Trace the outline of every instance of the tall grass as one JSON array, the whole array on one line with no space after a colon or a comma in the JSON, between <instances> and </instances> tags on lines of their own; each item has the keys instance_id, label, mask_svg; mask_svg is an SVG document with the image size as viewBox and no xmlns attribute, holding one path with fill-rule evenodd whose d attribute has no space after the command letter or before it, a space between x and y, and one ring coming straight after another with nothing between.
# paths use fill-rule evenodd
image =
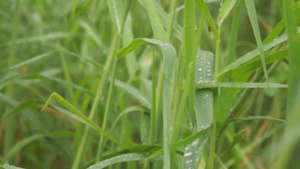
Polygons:
<instances>
[{"instance_id":1,"label":"tall grass","mask_svg":"<svg viewBox=\"0 0 300 169\"><path fill-rule=\"evenodd\" d=\"M161 168L165 169L182 168L296 168L300 165L297 159L299 152L299 90L300 82L298 74L300 65L299 18L300 1L208 0L183 0L161 1L157 0L57 1L16 1L0 2L0 29L3 36L0 36L0 104L0 158L0 168L121 168Z\"/></svg>"}]
</instances>

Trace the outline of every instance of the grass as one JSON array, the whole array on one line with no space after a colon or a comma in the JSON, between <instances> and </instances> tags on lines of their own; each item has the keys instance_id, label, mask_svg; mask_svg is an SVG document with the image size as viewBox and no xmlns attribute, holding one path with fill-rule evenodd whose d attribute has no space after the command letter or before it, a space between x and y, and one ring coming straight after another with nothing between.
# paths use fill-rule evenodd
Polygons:
<instances>
[{"instance_id":1,"label":"grass","mask_svg":"<svg viewBox=\"0 0 300 169\"><path fill-rule=\"evenodd\" d=\"M300 82L298 74L300 65L299 57L299 15L300 2L289 0L282 1L226 0L184 0L161 1L157 0L57 1L16 1L0 2L0 29L2 33L0 37L0 134L0 168L90 168L144 168L166 169L197 168L297 168L300 149L299 122Z\"/></svg>"}]
</instances>

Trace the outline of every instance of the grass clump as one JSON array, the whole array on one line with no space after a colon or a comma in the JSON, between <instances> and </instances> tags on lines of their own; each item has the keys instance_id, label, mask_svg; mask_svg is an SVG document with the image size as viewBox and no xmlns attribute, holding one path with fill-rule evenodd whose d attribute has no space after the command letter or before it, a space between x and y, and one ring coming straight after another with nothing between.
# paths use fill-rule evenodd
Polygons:
<instances>
[{"instance_id":1,"label":"grass clump","mask_svg":"<svg viewBox=\"0 0 300 169\"><path fill-rule=\"evenodd\" d=\"M0 168L118 168L158 168L168 169L195 168L295 168L299 166L297 159L299 150L299 101L300 82L298 74L300 66L299 57L299 1L287 0L283 1L225 0L220 1L188 0L161 1L157 0L57 1L16 1L0 2L0 29L3 34L0 38L0 79L0 145Z\"/></svg>"}]
</instances>

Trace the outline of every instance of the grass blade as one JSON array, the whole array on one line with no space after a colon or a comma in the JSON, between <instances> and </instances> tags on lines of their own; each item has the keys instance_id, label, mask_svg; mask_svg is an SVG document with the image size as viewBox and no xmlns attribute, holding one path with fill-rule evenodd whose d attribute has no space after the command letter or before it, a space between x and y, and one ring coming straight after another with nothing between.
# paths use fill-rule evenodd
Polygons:
<instances>
[{"instance_id":1,"label":"grass blade","mask_svg":"<svg viewBox=\"0 0 300 169\"><path fill-rule=\"evenodd\" d=\"M267 84L268 82L268 76L266 66L264 52L262 44L261 35L260 37L260 32L258 24L256 12L254 0L245 0L245 2L248 13L252 27L255 37L258 48L260 55L263 69L266 80Z\"/></svg>"},{"instance_id":2,"label":"grass blade","mask_svg":"<svg viewBox=\"0 0 300 169\"><path fill-rule=\"evenodd\" d=\"M225 2L221 3L220 14L219 12L218 19L218 25L221 25L228 15L232 9L235 4L237 0L225 0Z\"/></svg>"},{"instance_id":3,"label":"grass blade","mask_svg":"<svg viewBox=\"0 0 300 169\"><path fill-rule=\"evenodd\" d=\"M65 107L74 113L85 121L91 126L95 129L100 133L107 137L109 139L113 142L119 146L123 148L125 148L125 146L124 145L120 143L107 133L104 131L93 122L81 112L77 109L71 104L58 94L59 93L53 92L47 101L42 109L42 111L49 105L53 98L54 98L59 102Z\"/></svg>"},{"instance_id":4,"label":"grass blade","mask_svg":"<svg viewBox=\"0 0 300 169\"><path fill-rule=\"evenodd\" d=\"M143 160L147 158L147 155L143 154L133 153L127 153L129 154L125 154L114 157L95 164L87 168L90 169L101 169L114 164L123 162L134 161L139 161ZM152 160L156 161L162 161L162 159L161 157L157 157Z\"/></svg>"},{"instance_id":5,"label":"grass blade","mask_svg":"<svg viewBox=\"0 0 300 169\"><path fill-rule=\"evenodd\" d=\"M115 81L115 85L122 90L127 94L133 98L135 100L145 107L149 109L151 108L151 104L150 100L148 100L146 96L143 95L140 91L133 87L117 79Z\"/></svg>"},{"instance_id":6,"label":"grass blade","mask_svg":"<svg viewBox=\"0 0 300 169\"><path fill-rule=\"evenodd\" d=\"M199 83L195 86L198 88L218 88L223 87L230 88L288 88L288 85L285 84L269 83L269 87L267 83L226 83L218 82L220 83L212 82L201 82L203 83Z\"/></svg>"},{"instance_id":7,"label":"grass blade","mask_svg":"<svg viewBox=\"0 0 300 169\"><path fill-rule=\"evenodd\" d=\"M112 18L112 20L117 29L119 33L121 33L122 29L124 14L123 1L117 0L107 0L108 7L109 9L110 15Z\"/></svg>"},{"instance_id":8,"label":"grass blade","mask_svg":"<svg viewBox=\"0 0 300 169\"><path fill-rule=\"evenodd\" d=\"M202 14L206 16L205 21L206 19L206 24L210 26L211 27L211 31L214 36L214 38L216 41L220 41L220 36L218 31L215 25L212 17L209 11L205 2L203 1L205 0L196 0L197 5L200 10Z\"/></svg>"}]
</instances>

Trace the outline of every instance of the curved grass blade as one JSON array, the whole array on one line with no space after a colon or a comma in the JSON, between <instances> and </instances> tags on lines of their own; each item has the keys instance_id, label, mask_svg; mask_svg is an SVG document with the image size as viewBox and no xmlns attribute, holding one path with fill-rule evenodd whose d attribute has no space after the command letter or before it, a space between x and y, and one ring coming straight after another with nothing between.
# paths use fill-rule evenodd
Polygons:
<instances>
[{"instance_id":1,"label":"curved grass blade","mask_svg":"<svg viewBox=\"0 0 300 169\"><path fill-rule=\"evenodd\" d=\"M148 100L146 96L143 95L140 91L133 87L117 79L115 79L115 85L118 87L130 96L135 100L144 106L149 109L151 108L151 104L150 100Z\"/></svg>"},{"instance_id":2,"label":"curved grass blade","mask_svg":"<svg viewBox=\"0 0 300 169\"><path fill-rule=\"evenodd\" d=\"M95 164L87 168L90 169L101 169L114 164L123 162L134 161L140 161L146 159L148 156L144 154L132 153L127 153L129 154L125 154L114 157ZM153 161L160 162L162 161L162 157L157 157L153 159Z\"/></svg>"},{"instance_id":3,"label":"curved grass blade","mask_svg":"<svg viewBox=\"0 0 300 169\"><path fill-rule=\"evenodd\" d=\"M221 3L220 14L219 12L218 19L218 25L221 25L228 15L234 6L237 0L225 0L225 2L223 3Z\"/></svg>"},{"instance_id":4,"label":"curved grass blade","mask_svg":"<svg viewBox=\"0 0 300 169\"><path fill-rule=\"evenodd\" d=\"M260 37L260 32L257 19L256 11L255 7L254 0L245 0L246 7L247 9L251 24L255 37L258 48L260 55L263 69L267 84L268 82L268 77L266 65L265 60L264 52L262 44L261 35Z\"/></svg>"},{"instance_id":5,"label":"curved grass blade","mask_svg":"<svg viewBox=\"0 0 300 169\"><path fill-rule=\"evenodd\" d=\"M221 83L211 82L204 82L202 83L197 83L196 86L198 88L218 88L222 87L231 88L288 88L288 85L284 84L273 83L225 83L219 82ZM269 86L267 85L269 84Z\"/></svg>"},{"instance_id":6,"label":"curved grass blade","mask_svg":"<svg viewBox=\"0 0 300 169\"><path fill-rule=\"evenodd\" d=\"M91 126L95 129L100 133L107 137L109 139L113 142L119 146L123 148L125 148L125 146L124 145L120 143L107 133L104 131L93 122L81 112L77 109L71 104L58 94L59 93L53 92L45 104L41 111L42 111L49 105L53 98L54 98L64 106L72 112L74 113L85 121Z\"/></svg>"},{"instance_id":7,"label":"curved grass blade","mask_svg":"<svg viewBox=\"0 0 300 169\"><path fill-rule=\"evenodd\" d=\"M29 144L38 139L40 139L46 137L70 137L74 136L74 134L73 132L65 131L59 131L61 132L56 132L44 134L36 134L28 137L24 139L23 139L12 147L7 154L5 154L1 160L3 162L5 162L9 160L13 156L15 152L21 149L25 146Z\"/></svg>"}]
</instances>

